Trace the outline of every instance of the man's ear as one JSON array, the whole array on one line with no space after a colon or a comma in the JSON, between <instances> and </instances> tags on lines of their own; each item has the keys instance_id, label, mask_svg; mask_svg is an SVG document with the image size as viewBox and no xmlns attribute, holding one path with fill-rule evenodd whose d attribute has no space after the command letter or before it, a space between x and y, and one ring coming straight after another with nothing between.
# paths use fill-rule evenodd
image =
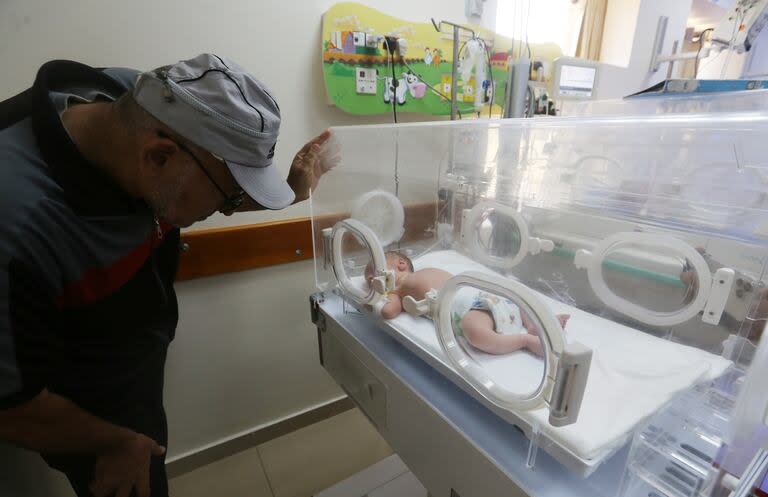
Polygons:
<instances>
[{"instance_id":1,"label":"man's ear","mask_svg":"<svg viewBox=\"0 0 768 497\"><path fill-rule=\"evenodd\" d=\"M147 172L151 174L157 174L168 162L173 155L179 152L177 144L171 139L161 136L156 135L149 138L145 143L142 149L142 166L147 168Z\"/></svg>"}]
</instances>

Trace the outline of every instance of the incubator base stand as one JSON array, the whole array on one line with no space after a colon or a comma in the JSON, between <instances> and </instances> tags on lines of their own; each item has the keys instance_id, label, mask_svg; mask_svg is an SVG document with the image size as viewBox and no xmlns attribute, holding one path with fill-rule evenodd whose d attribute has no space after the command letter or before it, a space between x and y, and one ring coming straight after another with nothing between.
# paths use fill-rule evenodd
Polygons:
<instances>
[{"instance_id":1,"label":"incubator base stand","mask_svg":"<svg viewBox=\"0 0 768 497\"><path fill-rule=\"evenodd\" d=\"M377 325L364 314L344 311L343 299L331 293L313 295L311 300L313 321L317 327L321 364L337 383L342 387L432 496L486 497L499 495L549 497L614 497L623 472L627 451L623 450L605 462L587 479L565 468L546 451L538 451L534 469L527 468L529 441L524 434L467 393ZM610 493L604 493L599 489L611 489Z\"/></svg>"},{"instance_id":2,"label":"incubator base stand","mask_svg":"<svg viewBox=\"0 0 768 497\"><path fill-rule=\"evenodd\" d=\"M459 373L457 373L444 357L438 356L394 327L387 320L379 320L372 314L362 309L357 309L342 297L338 296L345 307L355 309L356 315L360 317L366 317L370 320L375 320L377 330L384 332L401 344L435 370L447 378L469 396L481 404L490 412L509 424L508 428L516 430L524 435L524 447L527 452L525 466L529 469L533 469L542 442L546 443L548 453L576 475L583 478L588 477L602 464L620 449L624 444L617 446L600 457L592 460L587 460L580 458L564 447L538 436L540 432L540 427L525 420L514 411L501 408L474 390Z\"/></svg>"},{"instance_id":3,"label":"incubator base stand","mask_svg":"<svg viewBox=\"0 0 768 497\"><path fill-rule=\"evenodd\" d=\"M737 393L737 388L742 372L734 367L711 386L702 385L679 396L640 427L634 437L619 497L667 496L672 497L702 497L712 495L712 487L719 465L717 458L727 434Z\"/></svg>"}]
</instances>

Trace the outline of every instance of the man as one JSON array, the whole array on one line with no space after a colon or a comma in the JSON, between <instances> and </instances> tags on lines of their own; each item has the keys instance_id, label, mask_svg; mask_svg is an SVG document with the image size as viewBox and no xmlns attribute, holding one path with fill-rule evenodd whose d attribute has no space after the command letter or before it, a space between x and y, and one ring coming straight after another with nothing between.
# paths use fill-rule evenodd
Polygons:
<instances>
[{"instance_id":1,"label":"man","mask_svg":"<svg viewBox=\"0 0 768 497\"><path fill-rule=\"evenodd\" d=\"M321 160L328 130L307 144L295 157L287 181L281 177L272 162L280 121L279 105L264 86L235 63L208 53L145 73L123 69L96 69L69 61L53 61L42 66L32 88L0 104L0 439L41 453L50 466L65 472L78 496L163 497L168 495L164 460L167 431L162 402L164 360L177 323L177 307L173 284L179 249L179 227L187 226L218 211L225 213L263 208L280 209L305 198L332 162Z\"/></svg>"}]
</instances>

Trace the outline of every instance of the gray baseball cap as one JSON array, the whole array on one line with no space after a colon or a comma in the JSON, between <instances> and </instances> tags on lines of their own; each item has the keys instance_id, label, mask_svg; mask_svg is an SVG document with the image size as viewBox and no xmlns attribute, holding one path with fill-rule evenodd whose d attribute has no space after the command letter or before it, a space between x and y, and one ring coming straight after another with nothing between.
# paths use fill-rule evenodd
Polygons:
<instances>
[{"instance_id":1,"label":"gray baseball cap","mask_svg":"<svg viewBox=\"0 0 768 497\"><path fill-rule=\"evenodd\" d=\"M280 109L267 88L238 64L213 54L202 54L197 57L140 74L133 91L136 102L157 119L180 135L225 161L233 176L243 190L258 203L269 209L281 209L293 203L294 193L272 162L280 124Z\"/></svg>"}]
</instances>

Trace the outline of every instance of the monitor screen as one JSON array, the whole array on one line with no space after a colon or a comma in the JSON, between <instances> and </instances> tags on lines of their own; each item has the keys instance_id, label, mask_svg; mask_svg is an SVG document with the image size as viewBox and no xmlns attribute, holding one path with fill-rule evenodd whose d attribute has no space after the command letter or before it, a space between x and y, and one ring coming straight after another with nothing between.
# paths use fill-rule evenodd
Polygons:
<instances>
[{"instance_id":1,"label":"monitor screen","mask_svg":"<svg viewBox=\"0 0 768 497\"><path fill-rule=\"evenodd\" d=\"M566 65L562 65L560 70L559 93L562 96L569 96L587 98L591 98L594 86L597 69L593 67Z\"/></svg>"}]
</instances>

